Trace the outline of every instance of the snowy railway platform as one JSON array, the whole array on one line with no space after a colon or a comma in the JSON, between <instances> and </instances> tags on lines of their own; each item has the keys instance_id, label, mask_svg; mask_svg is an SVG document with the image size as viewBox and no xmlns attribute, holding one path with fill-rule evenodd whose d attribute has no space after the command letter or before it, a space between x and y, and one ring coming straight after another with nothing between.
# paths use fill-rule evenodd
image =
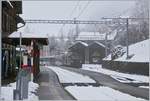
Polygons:
<instances>
[{"instance_id":1,"label":"snowy railway platform","mask_svg":"<svg viewBox=\"0 0 150 101\"><path fill-rule=\"evenodd\" d=\"M37 83L39 84L39 88L37 92L39 99L40 100L74 100L74 99L70 94L65 91L59 82L59 80L55 72L54 72L50 69L43 67L42 66L41 71L38 77Z\"/></svg>"}]
</instances>

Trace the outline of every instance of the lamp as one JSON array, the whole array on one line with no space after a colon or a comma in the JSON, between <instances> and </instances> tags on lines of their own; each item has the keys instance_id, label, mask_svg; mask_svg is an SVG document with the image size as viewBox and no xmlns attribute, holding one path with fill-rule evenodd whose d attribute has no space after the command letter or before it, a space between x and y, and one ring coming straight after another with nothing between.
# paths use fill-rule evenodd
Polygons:
<instances>
[{"instance_id":1,"label":"lamp","mask_svg":"<svg viewBox=\"0 0 150 101\"><path fill-rule=\"evenodd\" d=\"M16 19L17 24L22 23L23 25L19 27L16 28L18 29L25 26L26 22L25 24L24 20L18 15L17 14Z\"/></svg>"}]
</instances>

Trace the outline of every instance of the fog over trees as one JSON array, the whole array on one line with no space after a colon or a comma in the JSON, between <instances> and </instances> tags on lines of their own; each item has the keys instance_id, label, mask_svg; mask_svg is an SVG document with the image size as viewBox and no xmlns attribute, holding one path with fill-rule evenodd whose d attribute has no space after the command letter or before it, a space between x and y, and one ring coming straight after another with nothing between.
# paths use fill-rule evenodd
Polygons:
<instances>
[{"instance_id":1,"label":"fog over trees","mask_svg":"<svg viewBox=\"0 0 150 101\"><path fill-rule=\"evenodd\" d=\"M127 11L126 10L127 14L123 14L117 17L127 17L132 18L130 19L129 20L128 32L129 34L129 44L132 44L149 38L149 20L146 18L149 18L149 11L148 0L136 0L135 3L134 7L133 7ZM110 25L106 24L101 24L99 25L85 25L83 28L83 25L79 25L78 32L83 32L81 31L90 32L108 33L110 33L114 30L117 30L117 35L115 39L111 44L113 45L111 46L121 45L126 46L127 33L126 30L126 24L123 25L119 24ZM54 50L59 49L59 51L65 51L69 48L68 47L72 45L75 39L76 31L75 26L77 25L72 25L75 27L73 27L69 30L67 34L69 36L66 36L66 33L61 32L59 40L58 38L51 37L49 38L50 40L49 47L50 45L50 50ZM124 22L127 20L123 19L113 19L111 20L119 23L120 22ZM99 13L96 13L98 14L94 16L99 16ZM131 19L133 18L135 18L135 19ZM99 20L102 18L98 19ZM129 16L128 14L129 12ZM67 37L67 41L66 39Z\"/></svg>"}]
</instances>

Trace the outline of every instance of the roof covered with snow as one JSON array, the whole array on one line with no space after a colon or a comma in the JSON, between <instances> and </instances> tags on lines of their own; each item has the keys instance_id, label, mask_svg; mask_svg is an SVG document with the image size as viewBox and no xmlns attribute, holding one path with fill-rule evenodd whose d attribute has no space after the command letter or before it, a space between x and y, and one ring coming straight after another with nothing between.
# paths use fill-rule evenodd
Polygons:
<instances>
[{"instance_id":1,"label":"roof covered with snow","mask_svg":"<svg viewBox=\"0 0 150 101\"><path fill-rule=\"evenodd\" d=\"M41 34L31 33L21 32L14 31L16 32L14 32L8 36L10 37L8 38L19 38L20 37L20 33L21 33L22 38L47 38L49 37L45 34Z\"/></svg>"},{"instance_id":2,"label":"roof covered with snow","mask_svg":"<svg viewBox=\"0 0 150 101\"><path fill-rule=\"evenodd\" d=\"M96 44L105 48L105 45L97 41L94 41L93 43L88 46L90 46L94 44Z\"/></svg>"},{"instance_id":3,"label":"roof covered with snow","mask_svg":"<svg viewBox=\"0 0 150 101\"><path fill-rule=\"evenodd\" d=\"M125 53L123 56L116 59L113 61L118 61L133 62L149 62L150 60L150 52L149 47L150 49L149 44L150 46L149 42L150 40L148 39L131 45L129 47L129 55L133 55L130 59L126 59L127 54ZM109 57L102 59L105 60L111 60L111 55L107 56Z\"/></svg>"},{"instance_id":4,"label":"roof covered with snow","mask_svg":"<svg viewBox=\"0 0 150 101\"><path fill-rule=\"evenodd\" d=\"M107 36L107 40L113 40L117 34L117 30L115 30L110 33L109 34L96 32L80 32L77 38L75 39L78 40L82 41L85 40L105 40L106 38L106 34Z\"/></svg>"},{"instance_id":5,"label":"roof covered with snow","mask_svg":"<svg viewBox=\"0 0 150 101\"><path fill-rule=\"evenodd\" d=\"M79 44L83 45L84 47L88 47L88 44L84 42L80 41L75 42L71 47L70 45L70 49L74 47Z\"/></svg>"},{"instance_id":6,"label":"roof covered with snow","mask_svg":"<svg viewBox=\"0 0 150 101\"><path fill-rule=\"evenodd\" d=\"M89 45L87 43L80 41L79 41L75 44L79 43L87 47Z\"/></svg>"},{"instance_id":7,"label":"roof covered with snow","mask_svg":"<svg viewBox=\"0 0 150 101\"><path fill-rule=\"evenodd\" d=\"M22 44L25 45L31 45L31 42L33 39L37 41L39 44L45 45L49 44L48 43L47 39L48 41L48 36L45 34L37 34L29 32L21 32L17 31L19 32L16 31L14 32L8 36L8 37L12 39L15 44L19 44L20 32L21 34L22 40Z\"/></svg>"}]
</instances>

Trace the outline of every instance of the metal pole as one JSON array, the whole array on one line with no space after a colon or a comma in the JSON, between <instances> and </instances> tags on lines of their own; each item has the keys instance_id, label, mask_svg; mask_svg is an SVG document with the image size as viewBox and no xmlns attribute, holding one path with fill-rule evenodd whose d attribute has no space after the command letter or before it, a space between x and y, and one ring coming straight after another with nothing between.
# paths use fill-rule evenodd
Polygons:
<instances>
[{"instance_id":1,"label":"metal pole","mask_svg":"<svg viewBox=\"0 0 150 101\"><path fill-rule=\"evenodd\" d=\"M127 36L126 43L127 49L126 47L127 51L126 49L127 53L127 58L126 56L127 60L129 56L129 39L128 26L128 20L130 19L126 18L126 30Z\"/></svg>"},{"instance_id":2,"label":"metal pole","mask_svg":"<svg viewBox=\"0 0 150 101\"><path fill-rule=\"evenodd\" d=\"M74 22L76 25L76 36L78 36L78 24L76 22L76 18L74 18Z\"/></svg>"},{"instance_id":3,"label":"metal pole","mask_svg":"<svg viewBox=\"0 0 150 101\"><path fill-rule=\"evenodd\" d=\"M74 42L75 40L75 39L78 35L78 25L76 21L76 18L74 18L74 24L76 24L76 33L74 37Z\"/></svg>"},{"instance_id":4,"label":"metal pole","mask_svg":"<svg viewBox=\"0 0 150 101\"><path fill-rule=\"evenodd\" d=\"M78 24L76 24L76 38L78 36L79 32L78 28Z\"/></svg>"},{"instance_id":5,"label":"metal pole","mask_svg":"<svg viewBox=\"0 0 150 101\"><path fill-rule=\"evenodd\" d=\"M19 85L15 85L18 86L16 87L20 89L16 89L20 91L19 94L20 92L19 96L20 94L20 99L18 100L22 99L22 79L21 74L20 74L19 75L18 81L19 79ZM19 73L20 73L21 67L22 61L22 50L21 52L22 44L22 33L20 31L20 64Z\"/></svg>"},{"instance_id":6,"label":"metal pole","mask_svg":"<svg viewBox=\"0 0 150 101\"><path fill-rule=\"evenodd\" d=\"M105 57L107 57L107 36L108 34L106 32L105 41Z\"/></svg>"}]
</instances>

